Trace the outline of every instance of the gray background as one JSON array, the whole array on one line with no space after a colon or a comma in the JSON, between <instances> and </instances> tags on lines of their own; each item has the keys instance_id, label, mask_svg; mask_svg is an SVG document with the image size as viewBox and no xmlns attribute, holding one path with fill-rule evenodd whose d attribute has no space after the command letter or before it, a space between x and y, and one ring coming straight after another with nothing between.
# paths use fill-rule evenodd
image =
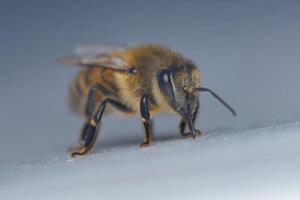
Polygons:
<instances>
[{"instance_id":1,"label":"gray background","mask_svg":"<svg viewBox=\"0 0 300 200\"><path fill-rule=\"evenodd\" d=\"M146 43L161 43L169 46L193 59L199 66L202 72L204 85L213 89L222 96L236 108L238 115L235 119L217 102L207 94L201 94L202 109L197 124L207 134L217 130L244 129L266 126L299 119L300 112L298 104L300 99L299 91L300 7L298 1L148 1L88 1L1 1L0 12L0 136L0 167L29 162L38 159L45 159L66 154L68 147L77 143L78 132L82 121L70 114L64 101L69 81L79 69L65 67L55 63L56 58L72 53L73 49L80 44L101 43L127 44ZM104 120L101 136L96 149L99 153L106 148L131 144L138 145L143 138L143 130L138 118L129 119L110 116ZM178 117L159 116L155 128L157 139L165 139L180 137L177 131Z\"/></svg>"}]
</instances>

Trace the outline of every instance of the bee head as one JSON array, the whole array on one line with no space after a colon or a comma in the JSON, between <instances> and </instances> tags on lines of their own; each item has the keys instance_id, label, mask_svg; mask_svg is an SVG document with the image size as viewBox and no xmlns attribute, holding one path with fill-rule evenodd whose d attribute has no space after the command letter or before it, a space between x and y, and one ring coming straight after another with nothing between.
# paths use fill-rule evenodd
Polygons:
<instances>
[{"instance_id":1,"label":"bee head","mask_svg":"<svg viewBox=\"0 0 300 200\"><path fill-rule=\"evenodd\" d=\"M191 122L192 116L196 110L198 106L198 100L199 92L196 88L200 88L200 73L196 66L189 64L189 65L182 67L171 66L160 71L157 76L158 85L161 92L171 108L172 108L187 122Z\"/></svg>"}]
</instances>

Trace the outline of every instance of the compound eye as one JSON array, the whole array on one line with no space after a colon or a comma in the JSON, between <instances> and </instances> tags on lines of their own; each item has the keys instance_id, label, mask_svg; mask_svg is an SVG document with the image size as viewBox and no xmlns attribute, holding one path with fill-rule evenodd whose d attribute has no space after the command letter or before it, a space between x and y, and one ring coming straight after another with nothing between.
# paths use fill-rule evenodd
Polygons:
<instances>
[{"instance_id":1,"label":"compound eye","mask_svg":"<svg viewBox=\"0 0 300 200\"><path fill-rule=\"evenodd\" d=\"M165 69L161 71L158 77L158 84L161 91L166 95L170 97L174 98L174 93L172 84L171 79L171 75L169 70L167 69Z\"/></svg>"},{"instance_id":2,"label":"compound eye","mask_svg":"<svg viewBox=\"0 0 300 200\"><path fill-rule=\"evenodd\" d=\"M170 74L168 70L163 70L160 75L161 82L165 83L163 84L168 84L170 81Z\"/></svg>"}]
</instances>

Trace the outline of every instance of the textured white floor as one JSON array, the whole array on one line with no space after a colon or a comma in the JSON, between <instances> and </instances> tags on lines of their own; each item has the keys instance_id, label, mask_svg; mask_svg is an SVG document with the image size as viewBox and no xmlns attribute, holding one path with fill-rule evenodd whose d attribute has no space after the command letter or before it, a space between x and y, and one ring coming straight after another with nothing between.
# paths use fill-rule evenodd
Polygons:
<instances>
[{"instance_id":1,"label":"textured white floor","mask_svg":"<svg viewBox=\"0 0 300 200\"><path fill-rule=\"evenodd\" d=\"M195 140L189 139L175 139L164 141L158 141L148 149L140 150L137 145L109 148L101 152L96 152L84 158L69 159L68 156L54 158L43 163L38 162L19 166L15 168L1 169L0 176L1 181L0 196L4 199L131 199L240 199L300 199L300 161L299 157L300 151L300 123L293 123L272 127L253 130L230 132L213 132Z\"/></svg>"}]
</instances>

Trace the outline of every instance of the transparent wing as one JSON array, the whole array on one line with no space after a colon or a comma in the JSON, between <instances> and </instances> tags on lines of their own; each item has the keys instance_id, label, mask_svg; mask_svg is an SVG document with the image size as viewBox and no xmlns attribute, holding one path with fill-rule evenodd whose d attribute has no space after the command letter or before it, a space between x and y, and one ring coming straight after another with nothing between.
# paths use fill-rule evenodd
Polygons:
<instances>
[{"instance_id":1,"label":"transparent wing","mask_svg":"<svg viewBox=\"0 0 300 200\"><path fill-rule=\"evenodd\" d=\"M126 50L124 49L128 46L120 44L117 44L119 45L114 44L89 44L85 45L82 45L76 48L75 49L75 53L76 55L89 56L95 56L101 54L109 53L109 52L117 50L119 51Z\"/></svg>"},{"instance_id":2,"label":"transparent wing","mask_svg":"<svg viewBox=\"0 0 300 200\"><path fill-rule=\"evenodd\" d=\"M121 56L121 50L122 52L125 48L125 47L106 45L84 45L77 48L76 49L76 54L74 55L68 56L58 60L59 63L84 67L93 67L108 68L120 71L127 71L130 67L124 60ZM117 51L120 53L115 53L111 54L112 51L116 52Z\"/></svg>"}]
</instances>

